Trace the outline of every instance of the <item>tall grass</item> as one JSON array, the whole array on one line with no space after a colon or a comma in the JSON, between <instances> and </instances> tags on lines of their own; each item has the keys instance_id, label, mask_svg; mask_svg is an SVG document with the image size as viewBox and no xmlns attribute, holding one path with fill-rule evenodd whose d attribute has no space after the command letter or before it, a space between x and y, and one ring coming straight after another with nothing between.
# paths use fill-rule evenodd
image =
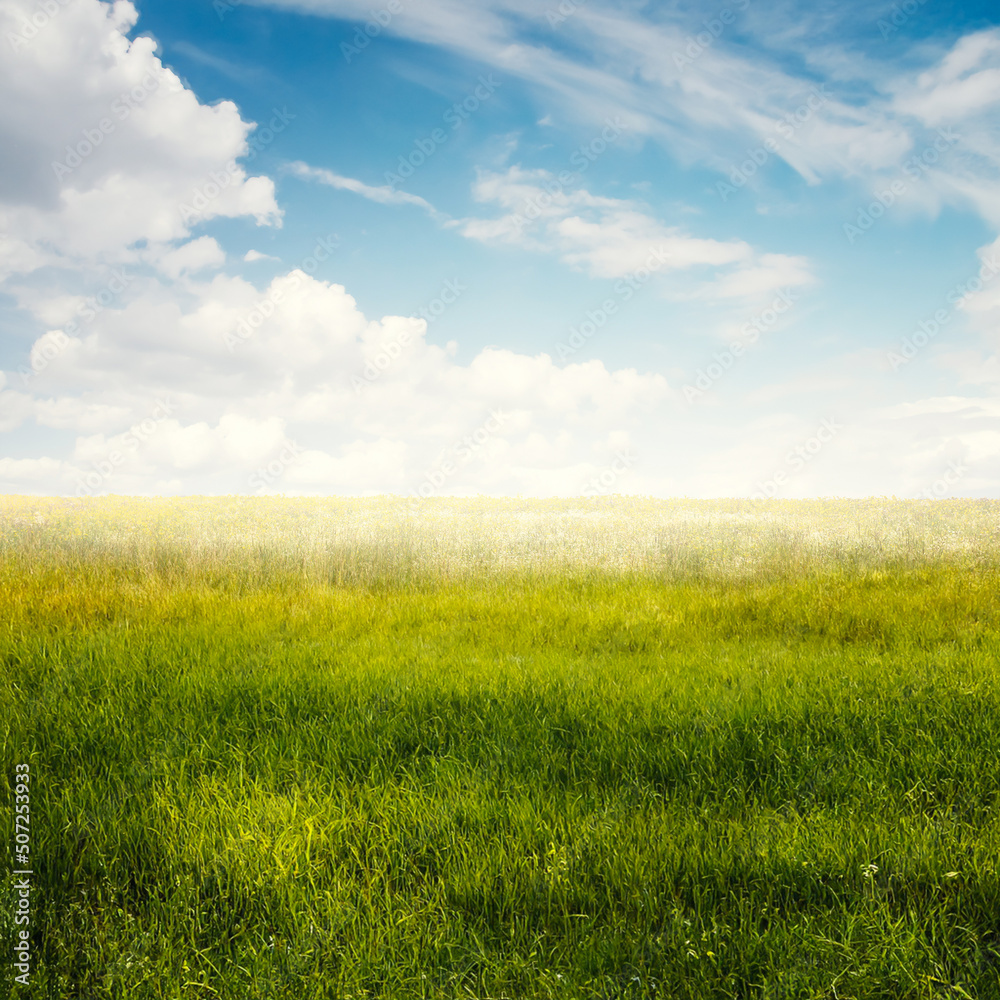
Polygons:
<instances>
[{"instance_id":1,"label":"tall grass","mask_svg":"<svg viewBox=\"0 0 1000 1000\"><path fill-rule=\"evenodd\" d=\"M440 501L207 499L62 501L5 498L0 541L0 728L5 775L31 763L36 965L27 996L68 998L760 998L1000 998L1000 711L1000 537L997 502ZM13 815L11 787L2 784L2 812ZM12 899L5 899L0 920L9 936Z\"/></svg>"}]
</instances>

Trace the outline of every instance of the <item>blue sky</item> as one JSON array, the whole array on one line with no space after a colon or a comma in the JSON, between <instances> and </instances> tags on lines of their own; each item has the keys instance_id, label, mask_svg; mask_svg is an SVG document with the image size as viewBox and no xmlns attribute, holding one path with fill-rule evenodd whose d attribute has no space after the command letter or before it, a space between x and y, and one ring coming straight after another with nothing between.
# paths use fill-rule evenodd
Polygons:
<instances>
[{"instance_id":1,"label":"blue sky","mask_svg":"<svg viewBox=\"0 0 1000 1000\"><path fill-rule=\"evenodd\" d=\"M0 15L6 48L0 168L0 490L57 494L234 492L573 495L611 492L695 496L996 496L1000 480L1000 260L1000 30L994 5L937 3L707 4L421 0L318 0L129 2L9 0Z\"/></svg>"}]
</instances>

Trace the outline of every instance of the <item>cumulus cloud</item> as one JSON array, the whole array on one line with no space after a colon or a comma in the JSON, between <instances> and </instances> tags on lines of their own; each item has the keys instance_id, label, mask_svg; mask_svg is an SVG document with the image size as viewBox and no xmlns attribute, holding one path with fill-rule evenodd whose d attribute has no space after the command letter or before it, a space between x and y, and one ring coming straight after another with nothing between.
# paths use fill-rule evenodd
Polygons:
<instances>
[{"instance_id":1,"label":"cumulus cloud","mask_svg":"<svg viewBox=\"0 0 1000 1000\"><path fill-rule=\"evenodd\" d=\"M828 366L824 381L786 386L756 402L731 386L691 405L678 384L650 371L610 370L597 359L560 366L549 356L488 347L462 365L450 350L427 342L425 320L400 316L367 319L344 287L293 270L260 289L241 278L218 274L208 280L188 279L186 306L152 281L135 302L107 309L94 319L89 334L67 346L34 376L29 393L12 382L0 391L0 423L9 428L31 422L76 432L68 455L0 461L0 490L64 493L225 493L236 492L568 495L600 490L665 495L751 495L784 473L781 496L884 494L919 495L959 463L962 491L985 490L995 481L997 401L959 396L908 401L896 375L871 369L859 385L856 357ZM805 390L838 430L821 441L821 417L773 411L774 403L798 389ZM873 408L871 398L897 399Z\"/></svg>"},{"instance_id":2,"label":"cumulus cloud","mask_svg":"<svg viewBox=\"0 0 1000 1000\"><path fill-rule=\"evenodd\" d=\"M182 274L217 268L225 263L225 253L213 237L203 236L154 257L157 268L170 278L178 278Z\"/></svg>"},{"instance_id":3,"label":"cumulus cloud","mask_svg":"<svg viewBox=\"0 0 1000 1000\"><path fill-rule=\"evenodd\" d=\"M918 493L957 461L966 492L996 488L996 400L929 394L914 401L895 373L872 370L857 388L855 354L798 379L770 374L773 357L731 359L731 388L710 387L694 405L682 393L684 378L584 361L560 365L549 356L488 347L460 364L454 347L429 343L425 321L404 315L369 319L344 287L293 269L262 287L222 269L227 257L216 239L193 230L213 218L244 217L264 226L281 224L272 181L243 167L254 130L229 101L206 107L160 63L152 40L128 37L137 19L132 3L75 0L1 64L0 281L38 328L25 366L0 375L0 431L46 428L49 455L0 458L0 491L75 493L385 492L575 494L609 482L615 492L704 495L752 493L779 471L796 471L780 496L885 492ZM527 42L516 27L541 14L528 0L487 0L475 9L457 0L427 0L386 29L457 49L541 85L559 108L583 117L621 113L634 133L657 136L695 159L682 125L745 137L769 133L789 101L806 100L807 82L714 46L687 67L662 59L678 37L677 25L644 23L630 11L581 7L566 27L589 54L585 61ZM416 207L468 239L549 254L597 279L615 279L646 266L653 251L671 296L726 301L744 313L755 300L812 280L810 262L734 240L704 238L658 218L640 201L604 197L522 166L480 173L473 188L482 217L450 220L420 197L297 163L292 173L380 204ZM797 127L781 154L811 181L837 171L857 177L892 168L915 142L905 118L927 128L949 107L978 123L985 112L996 46L986 36L955 51L913 86L866 108L828 99ZM989 208L991 193L982 183L993 152L990 136L971 128L980 164L965 174L940 170L936 189ZM960 309L995 339L998 302L990 287L964 298ZM367 5L342 0L295 0L316 12L366 16ZM19 32L32 1L3 0L0 33ZM818 415L772 411L795 392L808 394ZM839 427L815 451L823 419ZM288 116L276 110L267 129L283 129Z\"/></svg>"},{"instance_id":4,"label":"cumulus cloud","mask_svg":"<svg viewBox=\"0 0 1000 1000\"><path fill-rule=\"evenodd\" d=\"M138 300L99 315L86 339L73 342L36 374L30 395L11 389L0 392L0 409L10 423L25 420L82 431L70 456L49 466L48 483L60 492L151 490L174 482L179 490L247 491L256 468L294 442L295 461L282 471L280 488L323 492L412 491L443 476L448 490L476 490L485 477L517 492L562 469L562 489L579 492L581 471L596 470L610 458L602 442L615 433L623 440L674 398L662 375L607 370L598 360L558 367L547 355L527 356L500 349L485 349L466 366L455 363L446 349L427 343L425 320L393 316L367 321L345 289L293 270L260 291L242 279L223 276L186 286L196 299L184 310L162 289L159 300L150 285ZM27 467L8 465L7 489ZM18 488L31 488L30 477L18 480Z\"/></svg>"},{"instance_id":5,"label":"cumulus cloud","mask_svg":"<svg viewBox=\"0 0 1000 1000\"><path fill-rule=\"evenodd\" d=\"M137 243L166 246L188 238L194 225L213 218L249 215L260 224L278 224L281 217L270 178L250 175L235 161L247 153L252 124L242 120L233 102L204 106L158 58L151 37L128 38L138 16L133 4L122 0L109 5L94 0L80 0L62 7L39 31L0 60L0 135L0 229L7 235L0 261L5 274L30 272L48 263L66 266L138 260ZM0 8L0 38L20 38L37 6L32 0L7 0Z\"/></svg>"}]
</instances>

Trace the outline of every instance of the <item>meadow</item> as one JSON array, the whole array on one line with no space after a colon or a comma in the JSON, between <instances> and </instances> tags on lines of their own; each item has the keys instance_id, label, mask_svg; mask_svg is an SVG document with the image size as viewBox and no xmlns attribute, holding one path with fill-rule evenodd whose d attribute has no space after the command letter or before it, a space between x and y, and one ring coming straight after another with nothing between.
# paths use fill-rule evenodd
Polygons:
<instances>
[{"instance_id":1,"label":"meadow","mask_svg":"<svg viewBox=\"0 0 1000 1000\"><path fill-rule=\"evenodd\" d=\"M0 722L4 840L13 846L16 765L30 765L31 975L26 988L12 979L16 877L5 874L0 910L5 956L0 981L15 996L65 1000L219 998L666 1000L933 1000L1000 997L1000 501L577 499L573 500L216 498L72 499L0 497Z\"/></svg>"}]
</instances>

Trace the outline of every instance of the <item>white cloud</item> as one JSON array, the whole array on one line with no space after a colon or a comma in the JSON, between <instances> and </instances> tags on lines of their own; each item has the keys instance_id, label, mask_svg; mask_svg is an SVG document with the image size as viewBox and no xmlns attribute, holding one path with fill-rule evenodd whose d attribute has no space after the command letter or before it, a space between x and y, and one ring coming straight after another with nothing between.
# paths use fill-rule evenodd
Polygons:
<instances>
[{"instance_id":1,"label":"white cloud","mask_svg":"<svg viewBox=\"0 0 1000 1000\"><path fill-rule=\"evenodd\" d=\"M707 46L691 41L702 28L701 18L685 17L682 11L659 11L652 17L613 4L583 3L555 27L569 51L537 41L537 33L553 30L546 17L547 8L527 0L484 0L473 10L455 0L430 0L403 10L386 25L385 32L444 47L535 85L546 103L559 102L570 118L596 126L610 116L624 116L630 134L651 136L669 146L685 162L707 161L726 171L731 161L711 147L729 147L732 160L743 155L747 140L776 135L775 124L815 96L816 80L786 72L763 44L752 58L730 38L740 27L730 28ZM853 174L861 167L885 167L897 162L912 144L906 129L877 106L866 107L831 94L805 123L796 123L794 138L782 143L779 155L809 179L826 172ZM369 15L364 0L264 0L265 5L364 22ZM704 142L710 134L717 142Z\"/></svg>"},{"instance_id":2,"label":"white cloud","mask_svg":"<svg viewBox=\"0 0 1000 1000\"><path fill-rule=\"evenodd\" d=\"M1000 386L1000 237L977 250L981 265L977 271L958 285L952 294L961 296L956 303L957 309L967 319L970 329L980 337L982 347L944 351L935 356L936 363L941 369L957 374L961 385Z\"/></svg>"},{"instance_id":3,"label":"white cloud","mask_svg":"<svg viewBox=\"0 0 1000 1000\"><path fill-rule=\"evenodd\" d=\"M439 46L533 85L541 107L557 104L564 120L600 130L609 116L621 116L633 140L651 136L684 164L705 163L727 178L751 149L773 142L768 160L783 160L811 184L836 179L851 179L868 195L873 185L901 175L908 158L929 148L940 126L962 122L962 146L924 172L921 186L906 196L913 206L934 214L945 203L972 209L994 224L1000 224L1000 147L994 122L1000 86L1000 28L961 37L950 52L939 53L930 42L914 53L928 68L893 80L893 67L831 42L818 46L814 35L870 12L858 6L821 14L797 4L794 9L768 8L766 16L752 6L735 16L740 20L706 45L696 40L704 20L682 9L654 11L646 5L580 4L554 27L546 22L546 8L527 0L482 0L474 10L456 0L429 0L405 8L382 29L387 33ZM369 8L363 0L260 0L262 5L366 22ZM505 235L499 223L481 222L477 231L494 238ZM798 73L788 70L790 52L811 71ZM557 31L559 43L550 46L538 33ZM753 51L736 39L755 33Z\"/></svg>"},{"instance_id":4,"label":"white cloud","mask_svg":"<svg viewBox=\"0 0 1000 1000\"><path fill-rule=\"evenodd\" d=\"M996 179L1000 165L1000 141L997 134L997 116L1000 111L1000 30L995 28L961 37L939 61L913 79L909 75L890 84L891 112L914 124L915 146L923 153L940 133L957 137L951 153L929 168L922 168L925 200L932 210L944 203L974 210L994 226L1000 226L1000 182ZM920 138L920 129L926 130L926 137Z\"/></svg>"},{"instance_id":5,"label":"white cloud","mask_svg":"<svg viewBox=\"0 0 1000 1000\"><path fill-rule=\"evenodd\" d=\"M815 433L818 417L766 409L798 392L817 410L834 404L851 419L781 495L918 492L955 459L971 467L961 490L997 489L997 401L957 394L910 400L897 374L867 370L863 387L842 378L845 365L791 380L783 370L755 397L736 372L713 392L707 418L695 420L676 386L659 374L590 361L560 366L549 357L490 347L459 365L453 351L427 342L424 321L398 315L369 320L344 288L293 270L260 289L241 277L215 272L226 260L214 238L192 234L193 227L214 217L246 216L263 225L281 223L272 181L236 167L251 129L231 102L203 107L158 60L150 39L127 40L137 14L131 4L76 0L0 67L0 131L5 137L0 174L0 275L20 275L5 287L45 332L32 346L33 373L0 377L0 430L23 430L34 424L65 436L46 458L0 458L0 489L36 492L251 492L267 468L269 490L347 493L420 490L538 494L575 493L626 450L631 464L615 490L663 494L740 495L787 464L787 451ZM528 0L425 0L386 29L456 50L539 85L561 120L599 121L620 113L632 134L655 136L685 160L727 165L703 138L725 136L721 149L739 152L808 95L810 83L718 43L685 68L668 57L685 43L677 24L642 22L633 12L582 6L565 25L574 55L524 41L519 25L545 14ZM756 249L745 241L703 238L656 218L640 201L602 197L576 185L554 185L551 173L517 167L479 175L474 190L485 217L449 220L423 198L296 163L295 174L385 205L413 205L469 238L551 254L599 279L613 279L643 266L654 249L663 254L664 291L677 298L721 300L745 318L750 303L811 280L809 261ZM996 53L992 38L958 45L909 90L902 85L866 102L826 99L779 152L810 182L838 173L862 179L897 168L921 132L949 108L968 116L963 138L978 159L958 169L943 165L926 180L934 198L960 200L1000 217L1000 187L989 180L997 149L984 122ZM72 281L42 270L52 262L91 275L108 263L130 274L71 335L59 334L87 303ZM993 288L970 295L961 308L1000 347ZM298 0L283 5L367 18L363 0ZM0 33L36 7L28 0L3 0ZM136 262L153 264L159 274L131 274Z\"/></svg>"},{"instance_id":6,"label":"white cloud","mask_svg":"<svg viewBox=\"0 0 1000 1000\"><path fill-rule=\"evenodd\" d=\"M9 421L28 420L82 432L69 458L48 464L50 489L73 492L89 475L101 490L148 492L156 484L175 483L180 491L246 491L255 466L268 461L290 438L300 442L302 454L283 474L281 487L343 492L416 489L445 462L456 463L444 492L473 489L487 479L517 491L543 473L551 480L550 460L563 470L563 488L574 492L580 469L598 468L609 456L593 453L594 440L630 434L674 398L662 376L626 370L610 372L597 360L559 368L545 355L531 357L504 350L485 349L466 366L453 363L447 350L425 342L426 321L402 316L368 322L345 290L294 270L260 291L241 279L219 275L207 282L187 281L191 304L182 309L164 285L157 296L152 282L137 301L101 312L88 335L34 376L31 395L9 390L0 394ZM504 414L488 441L463 447L463 439L490 421L490 412ZM388 345L408 345L389 365L374 365ZM261 302L277 303L262 321L244 325ZM7 489L22 467L10 464Z\"/></svg>"},{"instance_id":7,"label":"white cloud","mask_svg":"<svg viewBox=\"0 0 1000 1000\"><path fill-rule=\"evenodd\" d=\"M65 464L51 458L23 459L0 458L0 484L7 484L8 490L11 484L16 484L19 491L33 493L50 491L52 486L65 478Z\"/></svg>"},{"instance_id":8,"label":"white cloud","mask_svg":"<svg viewBox=\"0 0 1000 1000\"><path fill-rule=\"evenodd\" d=\"M481 171L474 186L474 197L482 204L496 203L505 213L492 219L474 218L449 222L467 237L489 243L516 244L532 250L557 254L570 266L584 268L594 278L619 278L649 267L664 273L694 269L709 269L710 278L694 287L688 282L679 297L703 297L755 300L778 289L805 284L813 280L808 261L801 257L756 252L749 244L738 240L723 241L692 236L676 226L667 226L646 212L639 202L595 196L585 189L562 184L557 177L545 170L526 170L515 164L503 173Z\"/></svg>"},{"instance_id":9,"label":"white cloud","mask_svg":"<svg viewBox=\"0 0 1000 1000\"><path fill-rule=\"evenodd\" d=\"M464 365L426 338L426 323L406 316L367 320L345 288L293 271L259 290L242 279L219 274L208 280L187 279L183 307L168 286L149 283L138 301L105 310L93 322L90 333L36 374L28 391L0 389L0 419L8 428L31 421L77 433L65 457L0 461L0 489L34 492L221 493L258 491L353 494L379 492L578 494L622 453L629 455L629 469L615 481L615 491L668 495L750 495L778 471L788 471L791 450L816 434L817 418L770 412L773 398L753 402L732 385L713 390L717 405L694 418L679 389L660 375L627 369L610 371L598 360L559 366L549 357L487 347ZM847 426L783 487L780 495L915 495L942 476L953 458L968 464L959 491L996 488L997 400L956 396L906 401L898 375L870 370L863 385L821 377L801 386L813 405ZM272 301L275 308L253 325L241 326L261 303ZM857 366L845 359L829 368L835 376ZM893 397L900 401L873 409L867 399Z\"/></svg>"},{"instance_id":10,"label":"white cloud","mask_svg":"<svg viewBox=\"0 0 1000 1000\"><path fill-rule=\"evenodd\" d=\"M386 186L371 186L355 179L341 176L322 168L314 168L302 162L293 162L288 168L297 177L314 180L338 190L346 190L378 203L386 205L410 205L420 207L437 219L444 218L429 202L418 196Z\"/></svg>"},{"instance_id":11,"label":"white cloud","mask_svg":"<svg viewBox=\"0 0 1000 1000\"><path fill-rule=\"evenodd\" d=\"M176 279L182 274L221 267L225 262L225 253L213 237L203 236L159 255L155 262L157 268L169 277Z\"/></svg>"},{"instance_id":12,"label":"white cloud","mask_svg":"<svg viewBox=\"0 0 1000 1000\"><path fill-rule=\"evenodd\" d=\"M1000 30L992 29L961 37L951 51L935 66L918 75L915 85L907 80L899 84L894 103L894 110L918 118L931 129L964 121L1000 104Z\"/></svg>"},{"instance_id":13,"label":"white cloud","mask_svg":"<svg viewBox=\"0 0 1000 1000\"><path fill-rule=\"evenodd\" d=\"M682 296L755 299L778 288L804 284L814 281L806 258L774 254L759 255L746 243L738 240L724 241L693 237L646 214L637 202L594 195L584 188L563 183L553 174L543 169L527 170L515 164L502 173L480 170L472 190L476 202L498 205L504 212L499 217L450 220L422 198L387 187L376 187L298 162L291 167L295 173L385 204L415 204L468 238L486 243L515 244L530 250L556 254L571 267L585 268L593 278L622 278L642 269L666 272L697 268L736 268Z\"/></svg>"},{"instance_id":14,"label":"white cloud","mask_svg":"<svg viewBox=\"0 0 1000 1000\"><path fill-rule=\"evenodd\" d=\"M281 222L271 179L251 176L233 162L246 153L252 124L242 121L234 103L203 105L157 57L151 37L127 38L138 17L134 6L122 0L110 5L91 0L77 0L65 6L28 42L0 60L0 132L4 137L0 161L0 229L8 235L0 259L7 273L32 271L46 263L70 265L137 260L136 243L165 246L188 237L193 225L215 217L249 215L262 225ZM18 34L38 6L31 0L7 0L0 8L0 38Z\"/></svg>"}]
</instances>

